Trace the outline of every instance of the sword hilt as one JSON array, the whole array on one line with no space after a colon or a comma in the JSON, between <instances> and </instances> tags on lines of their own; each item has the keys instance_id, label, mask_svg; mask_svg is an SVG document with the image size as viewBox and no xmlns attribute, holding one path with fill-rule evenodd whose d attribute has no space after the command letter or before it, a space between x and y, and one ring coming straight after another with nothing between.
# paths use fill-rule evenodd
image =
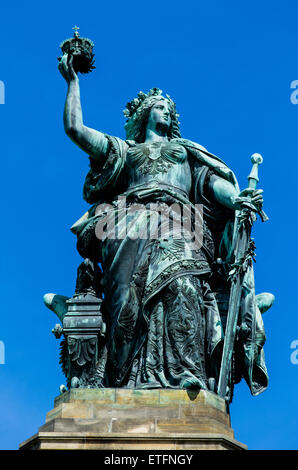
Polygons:
<instances>
[{"instance_id":1,"label":"sword hilt","mask_svg":"<svg viewBox=\"0 0 298 470\"><path fill-rule=\"evenodd\" d=\"M256 189L257 183L259 182L258 173L258 167L263 161L263 156L257 153L255 153L251 156L251 160L253 164L253 165L252 169L248 177L248 187L252 189Z\"/></svg>"},{"instance_id":2,"label":"sword hilt","mask_svg":"<svg viewBox=\"0 0 298 470\"><path fill-rule=\"evenodd\" d=\"M255 190L259 181L258 173L258 169L259 165L263 162L263 158L261 154L257 153L255 153L251 156L251 160L253 164L251 171L248 177L248 187ZM263 210L259 210L259 214L263 222L270 219L269 218Z\"/></svg>"}]
</instances>

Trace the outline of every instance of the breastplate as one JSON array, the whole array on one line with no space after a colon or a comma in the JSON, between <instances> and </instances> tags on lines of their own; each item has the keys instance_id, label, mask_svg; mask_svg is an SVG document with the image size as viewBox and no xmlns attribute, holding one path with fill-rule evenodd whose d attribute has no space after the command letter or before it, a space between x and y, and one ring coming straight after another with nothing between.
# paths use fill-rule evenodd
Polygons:
<instances>
[{"instance_id":1,"label":"breastplate","mask_svg":"<svg viewBox=\"0 0 298 470\"><path fill-rule=\"evenodd\" d=\"M153 180L158 183L163 184L170 184L179 188L188 194L191 183L191 175L188 161L187 160L187 153L184 147L178 144L169 142L162 143L158 142L150 144L144 143L135 145L129 148L127 152L126 161L129 171L129 185L143 184Z\"/></svg>"},{"instance_id":2,"label":"breastplate","mask_svg":"<svg viewBox=\"0 0 298 470\"><path fill-rule=\"evenodd\" d=\"M186 150L180 145L168 142L164 143L157 142L150 144L144 143L135 145L128 150L126 163L131 169L133 168L144 175L151 174L153 177L160 173L166 173L173 164L182 163L186 160Z\"/></svg>"}]
</instances>

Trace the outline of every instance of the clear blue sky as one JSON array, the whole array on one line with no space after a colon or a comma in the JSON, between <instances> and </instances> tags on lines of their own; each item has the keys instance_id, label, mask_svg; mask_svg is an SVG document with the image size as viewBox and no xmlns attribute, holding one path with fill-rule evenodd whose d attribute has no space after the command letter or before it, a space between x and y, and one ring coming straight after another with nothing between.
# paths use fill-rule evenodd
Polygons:
<instances>
[{"instance_id":1,"label":"clear blue sky","mask_svg":"<svg viewBox=\"0 0 298 470\"><path fill-rule=\"evenodd\" d=\"M59 343L51 332L57 317L43 305L42 296L49 291L72 296L77 266L82 261L76 251L76 241L69 228L88 208L82 197L82 186L88 167L88 158L64 134L62 116L66 85L56 69L60 42L71 35L73 26L78 23L81 35L89 37L95 42L96 70L80 79L85 124L124 138L122 110L140 89L146 92L153 86L160 87L176 101L183 137L199 142L224 160L237 174L241 188L246 186L251 154L259 151L265 160L260 169L260 185L264 190L264 208L271 218L265 225L258 221L254 229L257 251L256 276L257 292L270 291L276 295L276 304L264 316L267 339L265 351L270 381L269 389L258 397L252 397L245 382L236 387L231 416L236 438L252 449L298 449L297 425L298 367L290 362L291 342L298 339L298 313L295 300L297 289L297 234L298 106L291 103L291 82L298 79L298 3L294 0L211 1L185 0L107 2L54 1L43 3L30 1L2 3L0 18L1 43L0 78L5 84L5 105L0 105L1 201L1 266L0 270L1 304L0 340L5 344L5 364L0 366L0 449L15 449L43 424L64 379L58 363Z\"/></svg>"}]
</instances>

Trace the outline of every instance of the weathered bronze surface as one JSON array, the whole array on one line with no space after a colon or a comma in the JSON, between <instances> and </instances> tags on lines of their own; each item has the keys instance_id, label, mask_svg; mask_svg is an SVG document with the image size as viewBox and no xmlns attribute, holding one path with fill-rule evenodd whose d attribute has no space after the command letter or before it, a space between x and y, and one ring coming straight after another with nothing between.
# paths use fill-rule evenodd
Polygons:
<instances>
[{"instance_id":1,"label":"weathered bronze surface","mask_svg":"<svg viewBox=\"0 0 298 470\"><path fill-rule=\"evenodd\" d=\"M146 94L142 92L128 104L124 112L127 119L125 126L127 137L125 141L88 127L83 122L80 98L79 79L74 67L72 50L68 47L59 63L59 69L68 85L64 114L65 133L90 157L90 169L85 181L83 195L91 208L70 228L77 237L77 248L84 261L78 269L77 283L73 299L48 293L45 297L45 304L56 312L62 324L53 330L58 338L63 334L61 360L68 387L209 390L218 394L228 402L232 400L234 385L244 378L254 396L267 389L268 381L263 348L265 337L262 313L272 305L275 296L268 293L255 295L253 267L254 247L250 234L257 213L264 222L268 218L262 209L263 201L262 190L256 189L261 156L253 155L253 169L249 177L248 188L240 191L235 175L223 161L198 144L181 137L175 103L155 87Z\"/></svg>"}]
</instances>

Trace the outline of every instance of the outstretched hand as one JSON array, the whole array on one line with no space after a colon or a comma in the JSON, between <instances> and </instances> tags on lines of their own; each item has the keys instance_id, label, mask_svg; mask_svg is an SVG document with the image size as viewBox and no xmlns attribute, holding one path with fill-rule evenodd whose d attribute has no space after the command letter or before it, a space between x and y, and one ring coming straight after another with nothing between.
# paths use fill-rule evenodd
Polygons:
<instances>
[{"instance_id":1,"label":"outstretched hand","mask_svg":"<svg viewBox=\"0 0 298 470\"><path fill-rule=\"evenodd\" d=\"M73 57L71 54L67 54L65 53L59 60L58 68L63 77L67 82L69 84L71 81L78 80L78 77L73 67Z\"/></svg>"},{"instance_id":2,"label":"outstretched hand","mask_svg":"<svg viewBox=\"0 0 298 470\"><path fill-rule=\"evenodd\" d=\"M261 189L256 190L251 188L247 188L243 190L242 190L237 197L235 197L234 201L235 209L241 210L242 209L246 207L250 208L256 212L258 212L262 210L263 202L263 190Z\"/></svg>"}]
</instances>

